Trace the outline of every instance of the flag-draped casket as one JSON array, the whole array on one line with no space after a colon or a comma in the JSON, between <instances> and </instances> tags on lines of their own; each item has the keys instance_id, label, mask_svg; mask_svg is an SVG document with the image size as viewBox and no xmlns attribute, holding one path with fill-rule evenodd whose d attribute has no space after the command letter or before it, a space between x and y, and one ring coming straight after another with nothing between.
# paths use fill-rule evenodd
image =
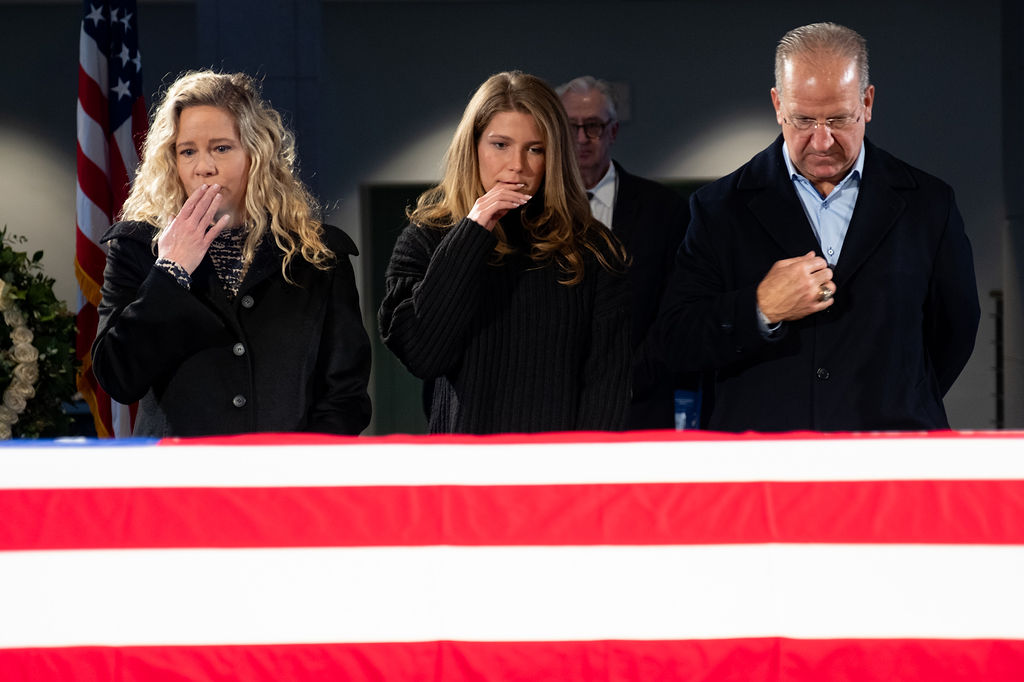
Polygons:
<instances>
[{"instance_id":1,"label":"flag-draped casket","mask_svg":"<svg viewBox=\"0 0 1024 682\"><path fill-rule=\"evenodd\" d=\"M11 681L329 680L569 680L927 681L1024 680L1024 434L957 433L826 437L807 433L772 437L654 434L550 434L541 436L344 438L286 435L154 442L18 444L0 449L0 680Z\"/></svg>"}]
</instances>

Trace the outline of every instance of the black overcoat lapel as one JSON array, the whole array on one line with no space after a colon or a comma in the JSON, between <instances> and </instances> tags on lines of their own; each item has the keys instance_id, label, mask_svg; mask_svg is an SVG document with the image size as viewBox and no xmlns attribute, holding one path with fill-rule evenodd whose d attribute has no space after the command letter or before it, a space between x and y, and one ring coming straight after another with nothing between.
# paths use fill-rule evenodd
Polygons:
<instances>
[{"instance_id":1,"label":"black overcoat lapel","mask_svg":"<svg viewBox=\"0 0 1024 682\"><path fill-rule=\"evenodd\" d=\"M638 224L638 214L640 210L640 202L636 195L636 187L627 173L616 162L615 166L618 179L618 184L612 221L612 229L621 242L629 248L632 243L634 225Z\"/></svg>"},{"instance_id":2,"label":"black overcoat lapel","mask_svg":"<svg viewBox=\"0 0 1024 682\"><path fill-rule=\"evenodd\" d=\"M811 251L821 255L821 248L788 175L781 149L784 139L780 136L773 145L753 158L751 163L738 180L737 186L745 200L750 211L761 225L789 258L801 256Z\"/></svg>"},{"instance_id":3,"label":"black overcoat lapel","mask_svg":"<svg viewBox=\"0 0 1024 682\"><path fill-rule=\"evenodd\" d=\"M892 162L890 157L865 139L865 155L864 172L856 205L843 246L840 258L834 270L834 277L838 283L850 280L882 241L906 209L907 203L898 190L902 188L914 188L916 184L906 169Z\"/></svg>"}]
</instances>

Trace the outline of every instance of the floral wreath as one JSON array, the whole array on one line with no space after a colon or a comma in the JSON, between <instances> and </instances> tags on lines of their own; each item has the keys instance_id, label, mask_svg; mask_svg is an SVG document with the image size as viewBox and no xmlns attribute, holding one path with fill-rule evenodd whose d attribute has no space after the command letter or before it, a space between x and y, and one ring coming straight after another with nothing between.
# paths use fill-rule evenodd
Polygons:
<instances>
[{"instance_id":1,"label":"floral wreath","mask_svg":"<svg viewBox=\"0 0 1024 682\"><path fill-rule=\"evenodd\" d=\"M10 335L13 345L9 353L16 363L11 381L3 392L0 408L0 439L10 439L12 435L11 426L16 423L27 406L27 401L36 396L35 385L39 377L38 361L39 352L32 344L35 335L27 325L25 317L11 297L6 282L0 280L0 308L5 322L11 329Z\"/></svg>"},{"instance_id":2,"label":"floral wreath","mask_svg":"<svg viewBox=\"0 0 1024 682\"><path fill-rule=\"evenodd\" d=\"M0 369L0 439L21 438L53 438L71 435L75 424L66 407L76 398L75 318L54 292L54 279L46 275L42 264L43 252L37 251L30 255L17 247L27 242L26 237L10 234L4 225L0 230Z\"/></svg>"}]
</instances>

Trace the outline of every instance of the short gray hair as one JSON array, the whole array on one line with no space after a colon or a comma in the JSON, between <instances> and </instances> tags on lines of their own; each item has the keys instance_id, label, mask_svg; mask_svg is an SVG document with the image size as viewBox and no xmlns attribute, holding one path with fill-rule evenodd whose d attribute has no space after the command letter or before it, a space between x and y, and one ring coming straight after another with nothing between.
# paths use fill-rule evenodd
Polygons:
<instances>
[{"instance_id":1,"label":"short gray hair","mask_svg":"<svg viewBox=\"0 0 1024 682\"><path fill-rule=\"evenodd\" d=\"M781 94L785 62L795 56L815 53L831 55L855 60L859 74L860 95L863 97L869 85L868 51L865 39L857 32L844 26L829 22L805 25L794 29L784 35L777 46L775 58L775 88Z\"/></svg>"},{"instance_id":2,"label":"short gray hair","mask_svg":"<svg viewBox=\"0 0 1024 682\"><path fill-rule=\"evenodd\" d=\"M589 75L585 75L573 79L556 87L555 91L561 99L567 92L573 92L581 95L585 95L591 92L596 91L603 95L611 120L617 120L617 115L616 102L610 86L606 81L595 78Z\"/></svg>"}]
</instances>

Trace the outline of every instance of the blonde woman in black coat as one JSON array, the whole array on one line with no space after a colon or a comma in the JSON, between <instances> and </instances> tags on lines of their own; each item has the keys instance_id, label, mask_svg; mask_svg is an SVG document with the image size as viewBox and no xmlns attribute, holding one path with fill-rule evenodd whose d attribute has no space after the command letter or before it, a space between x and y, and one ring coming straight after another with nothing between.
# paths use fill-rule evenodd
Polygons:
<instances>
[{"instance_id":1,"label":"blonde woman in black coat","mask_svg":"<svg viewBox=\"0 0 1024 682\"><path fill-rule=\"evenodd\" d=\"M267 431L315 431L358 435L370 421L370 403L366 390L370 364L369 342L362 322L350 258L358 253L348 235L317 220L317 205L294 172L294 140L248 75L204 72L187 73L171 85L157 109L145 143L143 160L121 218L102 239L109 244L97 333L92 352L94 372L102 387L120 403L140 402L134 435L180 436Z\"/></svg>"}]
</instances>

